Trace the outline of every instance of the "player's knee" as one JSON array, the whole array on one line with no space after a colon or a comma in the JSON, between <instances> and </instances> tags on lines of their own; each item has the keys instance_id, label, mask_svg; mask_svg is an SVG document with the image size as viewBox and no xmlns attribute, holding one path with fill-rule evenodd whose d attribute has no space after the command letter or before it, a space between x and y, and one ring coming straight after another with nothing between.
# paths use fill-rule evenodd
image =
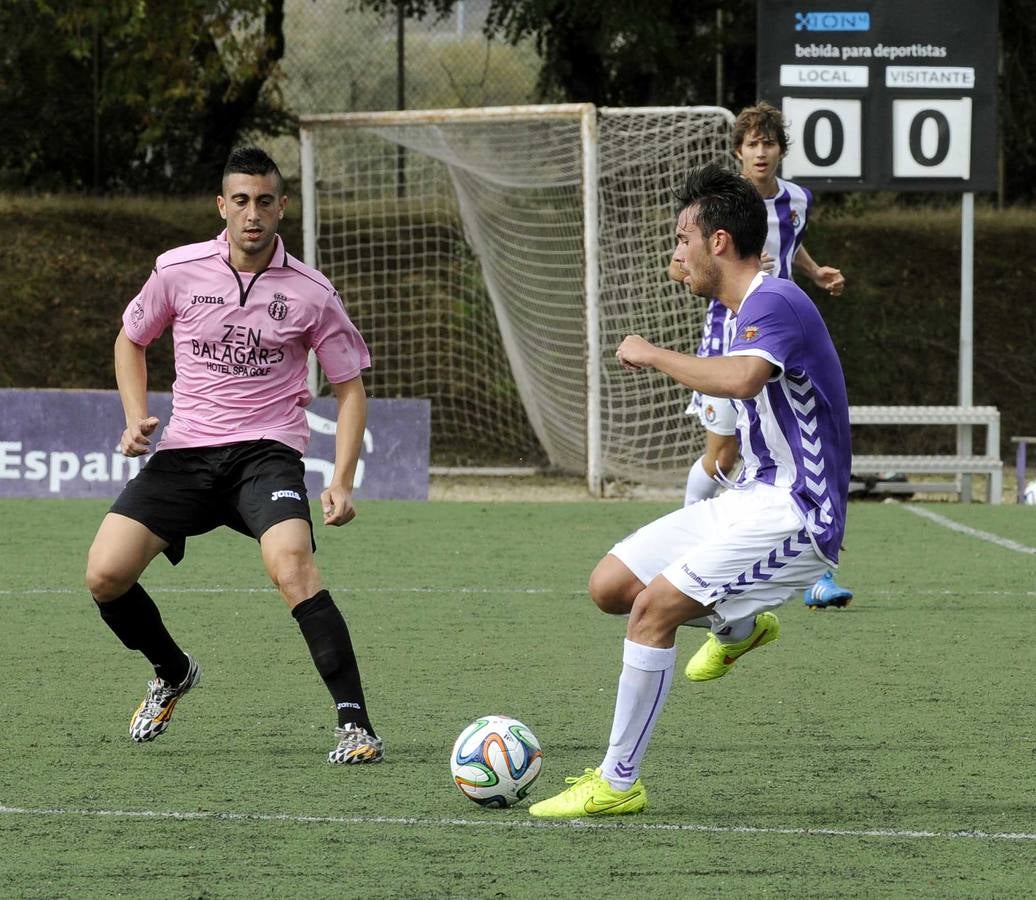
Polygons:
<instances>
[{"instance_id":1,"label":"player's knee","mask_svg":"<svg viewBox=\"0 0 1036 900\"><path fill-rule=\"evenodd\" d=\"M671 592L661 592L656 589L648 587L638 593L632 605L626 634L631 640L649 644L667 637L671 637L678 625L687 620L690 614L685 609L689 600Z\"/></svg>"},{"instance_id":2,"label":"player's knee","mask_svg":"<svg viewBox=\"0 0 1036 900\"><path fill-rule=\"evenodd\" d=\"M299 602L313 595L319 588L319 578L312 554L301 550L282 550L268 561L268 570L273 583L289 602Z\"/></svg>"},{"instance_id":3,"label":"player's knee","mask_svg":"<svg viewBox=\"0 0 1036 900\"><path fill-rule=\"evenodd\" d=\"M99 553L92 550L88 558L85 578L86 586L92 596L99 602L108 602L122 596L136 582L136 577L120 571Z\"/></svg>"},{"instance_id":4,"label":"player's knee","mask_svg":"<svg viewBox=\"0 0 1036 900\"><path fill-rule=\"evenodd\" d=\"M615 579L608 566L599 564L592 572L589 580L588 589L591 599L605 613L621 615L630 613L631 600L626 594L621 584Z\"/></svg>"}]
</instances>

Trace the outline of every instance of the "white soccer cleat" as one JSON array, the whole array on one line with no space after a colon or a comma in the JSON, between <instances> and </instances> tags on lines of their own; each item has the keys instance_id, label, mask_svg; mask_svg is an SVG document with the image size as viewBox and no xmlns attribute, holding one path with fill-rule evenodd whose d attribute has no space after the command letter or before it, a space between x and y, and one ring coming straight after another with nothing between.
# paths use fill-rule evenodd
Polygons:
<instances>
[{"instance_id":1,"label":"white soccer cleat","mask_svg":"<svg viewBox=\"0 0 1036 900\"><path fill-rule=\"evenodd\" d=\"M343 727L336 727L335 732L339 740L338 744L328 755L328 763L350 765L381 762L383 758L383 740L373 736L362 727L351 723Z\"/></svg>"},{"instance_id":2,"label":"white soccer cleat","mask_svg":"<svg viewBox=\"0 0 1036 900\"><path fill-rule=\"evenodd\" d=\"M158 677L148 682L148 693L132 717L129 732L133 741L142 743L153 740L163 733L168 727L174 710L180 698L200 682L202 673L199 665L195 659L187 654L189 666L187 675L179 685L175 686Z\"/></svg>"}]
</instances>

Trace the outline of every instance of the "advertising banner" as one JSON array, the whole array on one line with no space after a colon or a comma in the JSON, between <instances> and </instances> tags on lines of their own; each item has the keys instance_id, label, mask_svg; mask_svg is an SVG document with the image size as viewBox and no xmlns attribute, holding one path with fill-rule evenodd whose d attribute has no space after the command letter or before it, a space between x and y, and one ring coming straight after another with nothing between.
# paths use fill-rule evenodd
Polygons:
<instances>
[{"instance_id":1,"label":"advertising banner","mask_svg":"<svg viewBox=\"0 0 1036 900\"><path fill-rule=\"evenodd\" d=\"M125 420L117 391L85 390L36 390L0 389L0 497L115 497L148 459L123 457L117 446ZM354 485L356 499L427 499L429 471L430 401L417 399L369 400L364 443ZM312 437L304 457L307 491L314 500L329 482L333 472L335 439L335 399L318 397L306 411ZM149 413L167 423L172 409L171 393L149 393ZM152 439L156 444L160 431Z\"/></svg>"}]
</instances>

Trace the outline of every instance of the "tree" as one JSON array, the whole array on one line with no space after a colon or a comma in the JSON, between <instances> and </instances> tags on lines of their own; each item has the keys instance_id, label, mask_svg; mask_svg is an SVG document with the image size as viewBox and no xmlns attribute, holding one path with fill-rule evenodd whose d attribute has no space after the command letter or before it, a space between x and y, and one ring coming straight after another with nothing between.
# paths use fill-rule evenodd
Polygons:
<instances>
[{"instance_id":1,"label":"tree","mask_svg":"<svg viewBox=\"0 0 1036 900\"><path fill-rule=\"evenodd\" d=\"M1036 106L1033 102L1036 81L1032 62L1036 54L1036 0L1000 0L1001 71L999 97L1000 138L1004 165L1003 182L1006 198L1032 201L1036 196Z\"/></svg>"},{"instance_id":2,"label":"tree","mask_svg":"<svg viewBox=\"0 0 1036 900\"><path fill-rule=\"evenodd\" d=\"M7 126L0 135L0 174L6 182L24 186L108 189L212 189L232 145L247 128L272 133L283 132L293 123L280 107L276 87L277 64L284 52L283 0L186 0L173 4L148 3L143 0L85 0L73 3L49 3L44 0L0 0L0 31L6 36L0 58L0 111Z\"/></svg>"},{"instance_id":3,"label":"tree","mask_svg":"<svg viewBox=\"0 0 1036 900\"><path fill-rule=\"evenodd\" d=\"M541 98L550 101L592 102L599 105L712 104L716 99L716 53L724 54L728 76L722 95L723 105L739 106L754 100L754 0L661 0L646 6L636 0L491 0L486 26L487 34L515 43L531 37L543 61L539 86ZM360 6L386 14L395 13L400 6L407 17L444 16L452 11L456 0L358 0ZM723 10L722 27L717 24L718 10Z\"/></svg>"}]
</instances>

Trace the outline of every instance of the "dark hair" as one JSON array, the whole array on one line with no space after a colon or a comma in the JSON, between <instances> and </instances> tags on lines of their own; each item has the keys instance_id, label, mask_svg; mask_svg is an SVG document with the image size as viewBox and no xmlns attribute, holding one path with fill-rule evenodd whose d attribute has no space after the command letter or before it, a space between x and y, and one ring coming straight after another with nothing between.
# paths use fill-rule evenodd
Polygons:
<instances>
[{"instance_id":1,"label":"dark hair","mask_svg":"<svg viewBox=\"0 0 1036 900\"><path fill-rule=\"evenodd\" d=\"M273 173L277 176L279 186L278 193L284 193L284 181L278 166L270 156L260 148L255 146L243 146L234 149L230 154L223 171L223 181L228 175L236 173L250 175L265 175Z\"/></svg>"},{"instance_id":2,"label":"dark hair","mask_svg":"<svg viewBox=\"0 0 1036 900\"><path fill-rule=\"evenodd\" d=\"M720 229L730 234L740 258L761 254L767 235L767 213L764 201L750 181L717 165L712 164L692 169L681 190L675 192L682 208L698 206L694 221L705 239Z\"/></svg>"},{"instance_id":3,"label":"dark hair","mask_svg":"<svg viewBox=\"0 0 1036 900\"><path fill-rule=\"evenodd\" d=\"M739 149L748 134L758 132L766 138L777 142L782 156L787 152L789 143L785 123L781 111L765 101L760 100L753 106L747 107L738 114L733 127L732 144L735 150Z\"/></svg>"}]
</instances>

